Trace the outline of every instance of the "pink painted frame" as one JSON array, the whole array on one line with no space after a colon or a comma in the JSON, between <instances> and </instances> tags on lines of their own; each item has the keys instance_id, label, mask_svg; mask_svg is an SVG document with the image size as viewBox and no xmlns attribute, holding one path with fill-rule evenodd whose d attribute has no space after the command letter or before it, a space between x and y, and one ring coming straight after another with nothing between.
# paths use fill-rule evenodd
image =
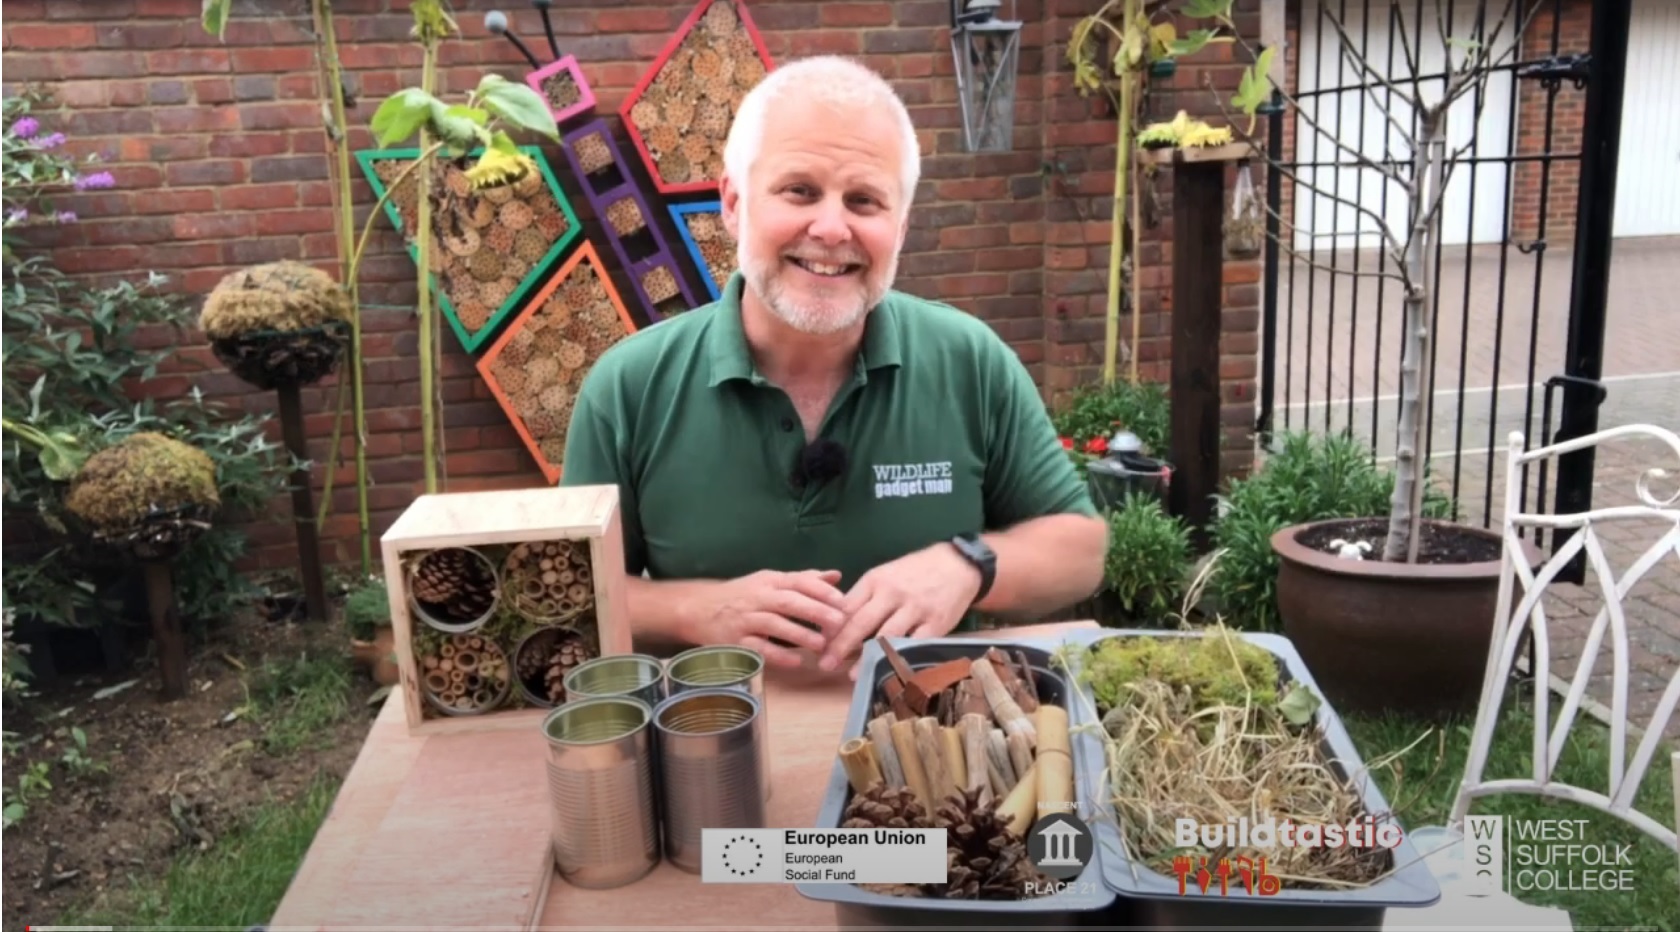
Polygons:
<instances>
[{"instance_id":1,"label":"pink painted frame","mask_svg":"<svg viewBox=\"0 0 1680 932\"><path fill-rule=\"evenodd\" d=\"M569 71L580 92L580 101L563 110L555 110L550 107L557 124L563 124L570 119L594 111L597 101L591 86L585 77L574 55L567 55L538 70L527 73L525 81L529 87L540 95L544 94L542 86L544 79L561 71Z\"/></svg>"}]
</instances>

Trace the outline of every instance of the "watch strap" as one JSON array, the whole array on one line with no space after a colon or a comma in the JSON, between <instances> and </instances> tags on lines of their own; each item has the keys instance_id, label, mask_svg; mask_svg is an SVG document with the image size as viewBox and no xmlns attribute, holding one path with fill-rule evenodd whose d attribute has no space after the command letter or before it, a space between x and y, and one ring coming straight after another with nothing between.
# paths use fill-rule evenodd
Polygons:
<instances>
[{"instance_id":1,"label":"watch strap","mask_svg":"<svg viewBox=\"0 0 1680 932\"><path fill-rule=\"evenodd\" d=\"M981 575L981 583L973 600L976 604L987 596L995 583L996 571L996 556L989 546L984 543L977 534L967 533L955 536L951 541L956 550L969 562L978 569Z\"/></svg>"}]
</instances>

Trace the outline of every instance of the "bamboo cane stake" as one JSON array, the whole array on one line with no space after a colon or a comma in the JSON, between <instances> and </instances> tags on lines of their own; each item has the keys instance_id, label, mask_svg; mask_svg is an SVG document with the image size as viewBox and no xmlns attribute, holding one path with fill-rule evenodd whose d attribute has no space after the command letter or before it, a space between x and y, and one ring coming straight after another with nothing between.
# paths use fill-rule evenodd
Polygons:
<instances>
[{"instance_id":1,"label":"bamboo cane stake","mask_svg":"<svg viewBox=\"0 0 1680 932\"><path fill-rule=\"evenodd\" d=\"M890 728L891 737L908 785L921 802L926 813L931 816L934 811L934 801L923 759L917 748L916 731L913 720L892 721Z\"/></svg>"},{"instance_id":2,"label":"bamboo cane stake","mask_svg":"<svg viewBox=\"0 0 1680 932\"><path fill-rule=\"evenodd\" d=\"M1035 819L1037 795L1037 767L1029 767L1023 776L1012 789L997 810L998 817L1007 821L1010 830L1019 835L1025 835Z\"/></svg>"},{"instance_id":3,"label":"bamboo cane stake","mask_svg":"<svg viewBox=\"0 0 1680 932\"><path fill-rule=\"evenodd\" d=\"M955 785L959 791L966 788L968 780L965 748L962 732L954 726L944 726L942 730L943 736L946 765Z\"/></svg>"},{"instance_id":4,"label":"bamboo cane stake","mask_svg":"<svg viewBox=\"0 0 1680 932\"><path fill-rule=\"evenodd\" d=\"M875 754L883 775L890 788L905 787L909 785L895 748L890 726L895 717L889 712L872 720L867 724L867 732L875 748Z\"/></svg>"},{"instance_id":5,"label":"bamboo cane stake","mask_svg":"<svg viewBox=\"0 0 1680 932\"><path fill-rule=\"evenodd\" d=\"M988 769L992 782L994 792L1000 799L1008 793L1018 781L1018 776L1009 757L1006 739L1001 729L992 728L988 731L986 748L988 761Z\"/></svg>"},{"instance_id":6,"label":"bamboo cane stake","mask_svg":"<svg viewBox=\"0 0 1680 932\"><path fill-rule=\"evenodd\" d=\"M1071 812L1073 796L1072 764L1067 710L1057 706L1045 705L1038 710L1040 732L1035 763L1039 770L1037 782L1037 803L1040 816L1061 812Z\"/></svg>"},{"instance_id":7,"label":"bamboo cane stake","mask_svg":"<svg viewBox=\"0 0 1680 932\"><path fill-rule=\"evenodd\" d=\"M1006 744L1010 760L1016 774L1022 774L1035 763L1033 750L1022 734L1011 734L1006 737Z\"/></svg>"},{"instance_id":8,"label":"bamboo cane stake","mask_svg":"<svg viewBox=\"0 0 1680 932\"><path fill-rule=\"evenodd\" d=\"M987 748L987 725L984 716L972 713L963 716L958 728L962 738L965 760L965 789L970 792L979 791L979 802L983 805L992 798L993 792Z\"/></svg>"},{"instance_id":9,"label":"bamboo cane stake","mask_svg":"<svg viewBox=\"0 0 1680 932\"><path fill-rule=\"evenodd\" d=\"M874 746L869 739L858 737L845 742L839 750L839 755L853 789L861 794L874 784L883 782L883 775L874 752Z\"/></svg>"},{"instance_id":10,"label":"bamboo cane stake","mask_svg":"<svg viewBox=\"0 0 1680 932\"><path fill-rule=\"evenodd\" d=\"M944 746L943 730L934 716L924 716L913 721L915 746L921 758L927 781L927 785L932 794L931 814L947 796L960 791L946 764Z\"/></svg>"},{"instance_id":11,"label":"bamboo cane stake","mask_svg":"<svg viewBox=\"0 0 1680 932\"><path fill-rule=\"evenodd\" d=\"M1011 696L989 661L978 659L971 664L971 674L980 685L996 719L1007 733L1024 735L1030 748L1036 738L1033 722Z\"/></svg>"}]
</instances>

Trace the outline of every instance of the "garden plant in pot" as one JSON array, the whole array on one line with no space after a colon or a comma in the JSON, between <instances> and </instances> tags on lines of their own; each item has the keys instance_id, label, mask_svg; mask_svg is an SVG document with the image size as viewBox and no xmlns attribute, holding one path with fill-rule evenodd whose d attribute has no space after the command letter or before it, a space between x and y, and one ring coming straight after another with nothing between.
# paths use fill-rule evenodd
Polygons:
<instances>
[{"instance_id":1,"label":"garden plant in pot","mask_svg":"<svg viewBox=\"0 0 1680 932\"><path fill-rule=\"evenodd\" d=\"M1369 60L1332 10L1325 10L1348 61L1367 74L1388 74L1393 93L1372 98L1402 141L1390 151L1404 152L1410 163L1378 162L1330 134L1320 133L1373 184L1385 186L1387 202L1400 204L1405 219L1343 201L1359 214L1361 228L1378 240L1387 262L1374 274L1402 300L1401 402L1394 446L1394 483L1387 513L1295 524L1277 531L1271 541L1280 561L1275 593L1283 625L1330 700L1345 711L1395 710L1425 716L1474 708L1493 624L1502 553L1498 532L1425 517L1423 505L1433 371L1430 327L1444 194L1458 156L1475 140L1473 134L1448 151L1448 111L1455 106L1481 108L1490 75L1516 56L1520 38L1539 4L1526 0L1476 0L1460 11L1473 28L1467 35L1433 37L1434 27L1395 22L1412 49L1437 40L1446 65L1420 63L1428 56L1410 56L1397 73ZM1253 137L1255 113L1276 96L1291 108L1297 101L1266 79L1276 49L1258 51L1232 102L1249 117L1232 121L1237 132L1298 186L1317 192L1312 179L1298 177ZM1232 34L1230 0L1194 4L1218 9L1214 16ZM1523 556L1534 566L1540 555L1530 548Z\"/></svg>"},{"instance_id":2,"label":"garden plant in pot","mask_svg":"<svg viewBox=\"0 0 1680 932\"><path fill-rule=\"evenodd\" d=\"M344 618L351 637L351 651L354 662L365 669L377 684L387 687L398 683L399 674L386 585L379 577L369 576L348 592L344 605Z\"/></svg>"}]
</instances>

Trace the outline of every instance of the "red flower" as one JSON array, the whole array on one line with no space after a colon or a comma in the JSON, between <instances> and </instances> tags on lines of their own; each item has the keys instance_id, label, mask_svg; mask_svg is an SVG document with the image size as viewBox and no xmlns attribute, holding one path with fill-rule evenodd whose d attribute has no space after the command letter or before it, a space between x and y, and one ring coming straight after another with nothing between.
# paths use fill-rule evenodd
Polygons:
<instances>
[{"instance_id":1,"label":"red flower","mask_svg":"<svg viewBox=\"0 0 1680 932\"><path fill-rule=\"evenodd\" d=\"M1096 454L1106 453L1108 449L1108 442L1106 437L1100 436L1096 436L1085 443L1085 453Z\"/></svg>"},{"instance_id":2,"label":"red flower","mask_svg":"<svg viewBox=\"0 0 1680 932\"><path fill-rule=\"evenodd\" d=\"M1072 438L1063 436L1059 438L1060 441L1064 449L1070 451L1074 449L1074 442Z\"/></svg>"}]
</instances>

